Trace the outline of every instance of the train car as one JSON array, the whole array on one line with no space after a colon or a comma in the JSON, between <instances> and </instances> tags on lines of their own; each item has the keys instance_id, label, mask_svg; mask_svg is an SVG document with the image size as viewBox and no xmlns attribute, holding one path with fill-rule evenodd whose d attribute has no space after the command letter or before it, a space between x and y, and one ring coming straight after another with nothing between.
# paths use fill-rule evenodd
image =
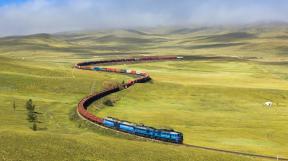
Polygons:
<instances>
[{"instance_id":1,"label":"train car","mask_svg":"<svg viewBox=\"0 0 288 161\"><path fill-rule=\"evenodd\" d=\"M107 73L108 72L112 72L112 68L106 68Z\"/></svg>"},{"instance_id":2,"label":"train car","mask_svg":"<svg viewBox=\"0 0 288 161\"><path fill-rule=\"evenodd\" d=\"M120 73L126 73L126 69L120 69Z\"/></svg>"},{"instance_id":3,"label":"train car","mask_svg":"<svg viewBox=\"0 0 288 161\"><path fill-rule=\"evenodd\" d=\"M183 142L183 134L179 132L170 132L170 139L172 142L182 144Z\"/></svg>"},{"instance_id":4,"label":"train car","mask_svg":"<svg viewBox=\"0 0 288 161\"><path fill-rule=\"evenodd\" d=\"M121 69L116 68L115 71L117 73L121 73Z\"/></svg>"},{"instance_id":5,"label":"train car","mask_svg":"<svg viewBox=\"0 0 288 161\"><path fill-rule=\"evenodd\" d=\"M126 72L127 74L131 74L131 70L129 69L127 69Z\"/></svg>"},{"instance_id":6,"label":"train car","mask_svg":"<svg viewBox=\"0 0 288 161\"><path fill-rule=\"evenodd\" d=\"M155 136L154 134L155 139L158 139L159 140L171 142L181 144L183 143L183 134L179 132L176 132L172 130L161 129L156 131L155 132Z\"/></svg>"},{"instance_id":7,"label":"train car","mask_svg":"<svg viewBox=\"0 0 288 161\"><path fill-rule=\"evenodd\" d=\"M103 119L96 116L87 111L82 105L79 105L77 111L78 109L79 114L85 118L89 120L98 124L102 124L103 123Z\"/></svg>"},{"instance_id":8,"label":"train car","mask_svg":"<svg viewBox=\"0 0 288 161\"><path fill-rule=\"evenodd\" d=\"M141 136L147 137L150 138L154 138L155 130L154 128L143 126L138 125L136 126L135 127L135 134Z\"/></svg>"},{"instance_id":9,"label":"train car","mask_svg":"<svg viewBox=\"0 0 288 161\"><path fill-rule=\"evenodd\" d=\"M131 74L134 74L135 76L136 72L135 70L131 70Z\"/></svg>"},{"instance_id":10,"label":"train car","mask_svg":"<svg viewBox=\"0 0 288 161\"><path fill-rule=\"evenodd\" d=\"M117 128L117 121L112 118L107 117L103 119L103 125L107 127L113 128Z\"/></svg>"},{"instance_id":11,"label":"train car","mask_svg":"<svg viewBox=\"0 0 288 161\"><path fill-rule=\"evenodd\" d=\"M132 123L125 121L121 122L119 124L119 130L133 134L135 134L135 125Z\"/></svg>"},{"instance_id":12,"label":"train car","mask_svg":"<svg viewBox=\"0 0 288 161\"><path fill-rule=\"evenodd\" d=\"M129 86L134 84L136 82L133 80L128 80L128 82Z\"/></svg>"},{"instance_id":13,"label":"train car","mask_svg":"<svg viewBox=\"0 0 288 161\"><path fill-rule=\"evenodd\" d=\"M142 72L138 71L136 71L137 76L138 75L142 75Z\"/></svg>"},{"instance_id":14,"label":"train car","mask_svg":"<svg viewBox=\"0 0 288 161\"><path fill-rule=\"evenodd\" d=\"M79 69L88 70L94 69L90 66L80 66Z\"/></svg>"},{"instance_id":15,"label":"train car","mask_svg":"<svg viewBox=\"0 0 288 161\"><path fill-rule=\"evenodd\" d=\"M107 68L103 67L101 67L102 69L102 71L107 71Z\"/></svg>"},{"instance_id":16,"label":"train car","mask_svg":"<svg viewBox=\"0 0 288 161\"><path fill-rule=\"evenodd\" d=\"M100 67L99 67L94 67L95 72L96 71L100 71L104 69Z\"/></svg>"},{"instance_id":17,"label":"train car","mask_svg":"<svg viewBox=\"0 0 288 161\"><path fill-rule=\"evenodd\" d=\"M173 143L182 144L183 142L183 135L182 133L171 130L161 129L155 129L155 128L142 125L139 125L125 121L122 121L114 118L108 117L107 117L103 119L103 125L109 128L110 128L128 133L133 134L144 137L160 140Z\"/></svg>"}]
</instances>

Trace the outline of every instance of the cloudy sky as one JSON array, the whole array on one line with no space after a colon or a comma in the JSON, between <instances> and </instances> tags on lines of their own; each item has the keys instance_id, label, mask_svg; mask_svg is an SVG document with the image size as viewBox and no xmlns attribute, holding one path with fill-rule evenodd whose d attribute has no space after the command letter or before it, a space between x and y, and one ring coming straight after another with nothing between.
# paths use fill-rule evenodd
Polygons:
<instances>
[{"instance_id":1,"label":"cloudy sky","mask_svg":"<svg viewBox=\"0 0 288 161\"><path fill-rule=\"evenodd\" d=\"M245 24L261 22L279 21L288 22L288 0L197 0L0 0L0 36L29 34L38 33L52 33L56 32L80 30L91 29L116 28L150 27L157 26L167 26L176 25L181 26L204 25L230 25Z\"/></svg>"}]
</instances>

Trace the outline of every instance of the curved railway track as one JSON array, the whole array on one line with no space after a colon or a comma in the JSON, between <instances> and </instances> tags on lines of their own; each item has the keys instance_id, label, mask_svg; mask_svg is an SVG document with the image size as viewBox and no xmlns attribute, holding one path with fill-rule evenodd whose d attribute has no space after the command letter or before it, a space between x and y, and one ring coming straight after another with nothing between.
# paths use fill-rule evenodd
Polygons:
<instances>
[{"instance_id":1,"label":"curved railway track","mask_svg":"<svg viewBox=\"0 0 288 161\"><path fill-rule=\"evenodd\" d=\"M88 112L87 108L95 101L108 95L122 90L128 88L132 86L136 83L145 83L151 79L148 73L142 72L138 72L134 70L125 70L113 68L102 68L97 65L105 65L119 63L139 63L143 62L156 61L175 60L182 59L182 57L170 56L163 56L159 57L143 57L137 58L121 59L109 60L93 61L77 63L74 67L79 69L86 70L92 70L109 72L120 73L125 73L131 75L136 76L136 79L130 80L126 83L125 83L120 87L115 87L105 90L89 95L85 97L78 103L77 110L77 114L83 119L88 121L93 124L101 127L107 129L120 133L131 135L131 134L120 131L102 126L103 118L96 116L89 112ZM288 158L284 158L276 156L265 155L259 154L255 154L242 152L215 148L203 146L194 145L190 144L180 144L170 143L158 140L148 138L140 136L134 135L140 138L144 138L151 141L160 142L167 144L172 144L178 146L182 146L200 149L213 151L232 154L244 156L260 158L264 159L279 160L288 161Z\"/></svg>"}]
</instances>

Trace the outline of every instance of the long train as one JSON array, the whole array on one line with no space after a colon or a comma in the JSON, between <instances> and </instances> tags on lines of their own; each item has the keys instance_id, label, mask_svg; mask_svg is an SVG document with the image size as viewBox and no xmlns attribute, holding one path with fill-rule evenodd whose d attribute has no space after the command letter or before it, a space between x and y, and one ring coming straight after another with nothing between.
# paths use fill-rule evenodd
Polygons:
<instances>
[{"instance_id":1,"label":"long train","mask_svg":"<svg viewBox=\"0 0 288 161\"><path fill-rule=\"evenodd\" d=\"M123 87L117 87L106 90L87 96L81 100L78 104L77 111L80 115L90 121L100 125L120 131L153 139L181 144L183 143L183 133L171 130L159 129L142 125L138 125L127 121L124 121L109 117L103 118L98 117L94 115L87 111L87 108L95 101L112 93L117 92L124 88L128 88L136 83L143 83L148 81L151 79L148 73L142 72L138 72L134 70L130 70L111 68L101 68L94 65L101 64L105 64L127 62L140 62L149 61L172 60L183 59L183 57L170 57L149 57L135 58L125 59L109 60L86 62L75 64L75 68L89 70L103 71L110 72L125 73L138 76L138 78L134 80L131 80L126 83L121 86ZM187 144L183 144L183 146L214 151L245 156L261 158L282 160L288 161L288 158L285 158L266 155L256 154L227 150L195 145Z\"/></svg>"},{"instance_id":2,"label":"long train","mask_svg":"<svg viewBox=\"0 0 288 161\"><path fill-rule=\"evenodd\" d=\"M113 87L100 92L95 93L85 97L78 103L77 112L83 117L93 122L98 124L115 130L124 132L140 136L163 141L181 144L183 143L183 133L175 131L171 129L158 129L151 127L146 126L141 124L141 125L109 117L103 118L98 117L87 111L87 109L93 102L110 94L120 91L120 90L128 88L136 83L145 83L151 79L148 73L132 70L112 68L107 68L96 66L97 65L102 64L125 63L154 61L169 60L176 60L181 59L184 57L168 56L157 56L152 57L148 57L130 58L125 59L105 60L85 62L79 63L75 65L75 68L86 70L90 70L110 72L121 73L132 75L136 76L136 79L127 81L128 82L116 87Z\"/></svg>"}]
</instances>

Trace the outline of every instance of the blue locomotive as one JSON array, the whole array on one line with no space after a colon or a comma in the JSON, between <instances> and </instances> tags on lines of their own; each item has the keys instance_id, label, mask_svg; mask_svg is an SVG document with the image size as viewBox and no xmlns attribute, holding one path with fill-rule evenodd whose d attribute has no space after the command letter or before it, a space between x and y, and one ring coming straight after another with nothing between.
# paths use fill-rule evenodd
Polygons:
<instances>
[{"instance_id":1,"label":"blue locomotive","mask_svg":"<svg viewBox=\"0 0 288 161\"><path fill-rule=\"evenodd\" d=\"M154 129L156 128L136 124L125 121L124 121L109 117L107 117L103 119L103 125L107 127L111 128L128 133L145 137L153 139L159 140L181 144L183 143L183 134L179 132L173 131L175 130L159 129Z\"/></svg>"}]
</instances>

